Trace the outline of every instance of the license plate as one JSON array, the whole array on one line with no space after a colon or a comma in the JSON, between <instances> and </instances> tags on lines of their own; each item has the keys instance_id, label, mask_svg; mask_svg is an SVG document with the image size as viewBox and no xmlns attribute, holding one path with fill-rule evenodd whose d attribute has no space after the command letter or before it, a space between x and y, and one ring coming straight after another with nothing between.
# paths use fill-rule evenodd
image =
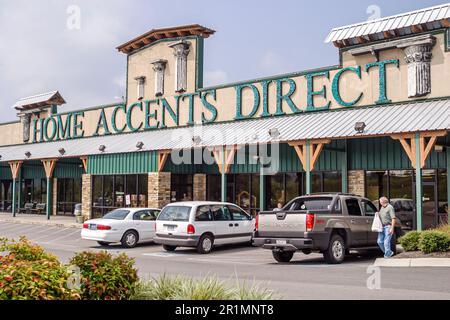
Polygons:
<instances>
[{"instance_id":1,"label":"license plate","mask_svg":"<svg viewBox=\"0 0 450 320\"><path fill-rule=\"evenodd\" d=\"M276 240L276 244L283 245L287 244L287 241L285 240Z\"/></svg>"},{"instance_id":2,"label":"license plate","mask_svg":"<svg viewBox=\"0 0 450 320\"><path fill-rule=\"evenodd\" d=\"M97 226L94 224L90 224L89 227L90 230L97 230Z\"/></svg>"},{"instance_id":3,"label":"license plate","mask_svg":"<svg viewBox=\"0 0 450 320\"><path fill-rule=\"evenodd\" d=\"M175 225L168 225L166 226L167 230L168 231L174 231L176 227Z\"/></svg>"}]
</instances>

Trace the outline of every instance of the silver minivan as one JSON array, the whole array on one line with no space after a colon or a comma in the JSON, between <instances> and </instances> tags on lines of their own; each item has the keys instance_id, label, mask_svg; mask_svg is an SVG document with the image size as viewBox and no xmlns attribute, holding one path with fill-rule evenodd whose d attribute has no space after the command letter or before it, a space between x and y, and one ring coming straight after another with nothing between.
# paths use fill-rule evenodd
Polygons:
<instances>
[{"instance_id":1,"label":"silver minivan","mask_svg":"<svg viewBox=\"0 0 450 320\"><path fill-rule=\"evenodd\" d=\"M178 247L196 247L198 252L203 254L210 253L214 245L241 243L247 243L251 244L253 234L255 230L255 219L236 204L221 202L195 201L172 203L164 207L157 219L156 224L156 235L154 239L155 243L162 244L165 251L173 251Z\"/></svg>"}]
</instances>

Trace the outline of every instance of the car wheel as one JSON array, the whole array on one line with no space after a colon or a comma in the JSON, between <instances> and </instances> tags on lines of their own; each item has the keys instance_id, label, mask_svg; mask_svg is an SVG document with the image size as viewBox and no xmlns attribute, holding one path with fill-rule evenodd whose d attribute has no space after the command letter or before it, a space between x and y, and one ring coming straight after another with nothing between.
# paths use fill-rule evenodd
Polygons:
<instances>
[{"instance_id":1,"label":"car wheel","mask_svg":"<svg viewBox=\"0 0 450 320\"><path fill-rule=\"evenodd\" d=\"M214 240L212 236L213 235L206 234L201 237L197 246L197 252L201 254L207 254L211 252L213 247Z\"/></svg>"},{"instance_id":2,"label":"car wheel","mask_svg":"<svg viewBox=\"0 0 450 320\"><path fill-rule=\"evenodd\" d=\"M98 241L98 244L101 246L109 246L110 243L108 242Z\"/></svg>"},{"instance_id":3,"label":"car wheel","mask_svg":"<svg viewBox=\"0 0 450 320\"><path fill-rule=\"evenodd\" d=\"M171 252L175 251L176 247L177 248L176 246L168 245L163 245L163 249L166 251Z\"/></svg>"},{"instance_id":4,"label":"car wheel","mask_svg":"<svg viewBox=\"0 0 450 320\"><path fill-rule=\"evenodd\" d=\"M272 253L273 256L276 261L280 263L285 263L290 262L294 254L294 252L292 251L281 251L273 250Z\"/></svg>"},{"instance_id":5,"label":"car wheel","mask_svg":"<svg viewBox=\"0 0 450 320\"><path fill-rule=\"evenodd\" d=\"M136 246L138 242L138 236L137 232L131 230L126 232L125 233L122 238L121 243L123 247L128 248L132 248Z\"/></svg>"},{"instance_id":6,"label":"car wheel","mask_svg":"<svg viewBox=\"0 0 450 320\"><path fill-rule=\"evenodd\" d=\"M328 264L339 264L343 262L345 255L346 250L345 245L345 243L343 239L340 235L336 234L335 234L331 236L330 242L328 247L323 253L324 258Z\"/></svg>"}]
</instances>

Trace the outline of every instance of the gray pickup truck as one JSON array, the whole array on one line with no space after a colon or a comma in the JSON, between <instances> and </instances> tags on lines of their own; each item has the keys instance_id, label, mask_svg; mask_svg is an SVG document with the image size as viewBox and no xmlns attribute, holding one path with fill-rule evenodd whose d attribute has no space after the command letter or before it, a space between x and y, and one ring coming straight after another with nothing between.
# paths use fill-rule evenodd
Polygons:
<instances>
[{"instance_id":1,"label":"gray pickup truck","mask_svg":"<svg viewBox=\"0 0 450 320\"><path fill-rule=\"evenodd\" d=\"M377 233L371 231L371 227L376 208L370 200L356 195L333 193L315 194L302 196L294 199L278 211L262 211L257 217L257 230L254 235L253 244L272 251L274 259L279 262L288 262L292 259L294 252L299 251L308 254L314 251L322 253L327 263L335 264L343 262L345 255L349 253L349 249L372 249L377 247ZM396 226L393 238L392 248L395 253L395 246L396 238L401 235L401 228Z\"/></svg>"}]
</instances>

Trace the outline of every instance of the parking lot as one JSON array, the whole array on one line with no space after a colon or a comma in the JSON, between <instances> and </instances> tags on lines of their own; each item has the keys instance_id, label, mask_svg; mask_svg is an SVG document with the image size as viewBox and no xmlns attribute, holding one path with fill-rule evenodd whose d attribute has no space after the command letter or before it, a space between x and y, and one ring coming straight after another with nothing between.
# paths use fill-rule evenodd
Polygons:
<instances>
[{"instance_id":1,"label":"parking lot","mask_svg":"<svg viewBox=\"0 0 450 320\"><path fill-rule=\"evenodd\" d=\"M112 253L125 252L136 259L136 265L139 270L139 275L144 278L163 274L202 277L206 275L213 275L227 281L237 281L251 284L255 282L276 291L282 298L300 299L450 299L450 273L448 268L380 268L381 289L371 289L367 288L367 280L372 274L370 268L377 256L366 252L359 253L355 252L341 265L327 265L320 254L296 254L290 264L279 264L274 261L270 252L259 248L244 246L229 246L219 247L210 255L198 255L194 249L178 249L172 253L165 252L161 246L150 243L140 245L132 249L125 249L115 245L105 248ZM50 226L0 222L0 237L18 238L22 235L60 257L66 263L74 252L89 250L105 250L96 243L80 239L80 229L68 227Z\"/></svg>"}]
</instances>

